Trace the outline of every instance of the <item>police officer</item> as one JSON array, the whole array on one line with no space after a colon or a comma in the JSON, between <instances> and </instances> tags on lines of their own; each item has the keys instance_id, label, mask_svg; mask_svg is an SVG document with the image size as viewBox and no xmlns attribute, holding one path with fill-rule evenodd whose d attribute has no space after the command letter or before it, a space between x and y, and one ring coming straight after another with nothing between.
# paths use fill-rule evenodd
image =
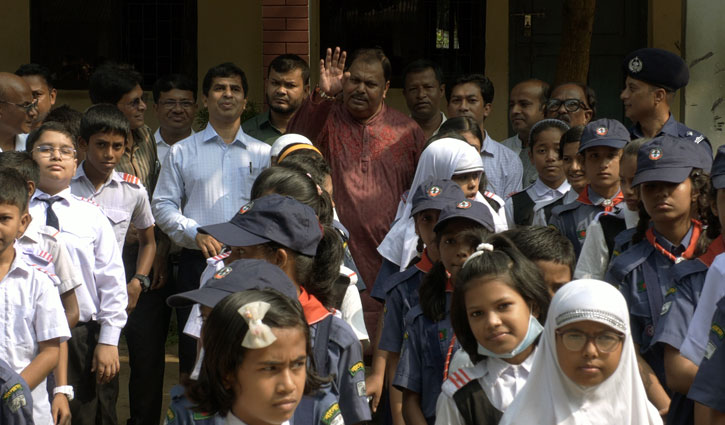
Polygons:
<instances>
[{"instance_id":1,"label":"police officer","mask_svg":"<svg viewBox=\"0 0 725 425\"><path fill-rule=\"evenodd\" d=\"M689 80L689 70L684 60L674 53L662 49L652 48L643 48L632 52L625 59L623 65L626 77L625 86L620 95L623 102L626 116L636 124L630 130L631 139L644 137L651 138L664 134L693 141L697 143L704 142L709 146L712 155L712 150L709 140L701 133L675 120L671 114L670 107L677 90L686 86Z\"/></svg>"}]
</instances>

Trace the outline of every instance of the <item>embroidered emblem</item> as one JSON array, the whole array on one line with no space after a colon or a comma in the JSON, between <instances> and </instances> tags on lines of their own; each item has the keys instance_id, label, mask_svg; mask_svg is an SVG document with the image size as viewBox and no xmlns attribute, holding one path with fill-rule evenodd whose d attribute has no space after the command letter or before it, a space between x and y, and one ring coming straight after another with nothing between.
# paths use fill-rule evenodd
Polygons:
<instances>
[{"instance_id":1,"label":"embroidered emblem","mask_svg":"<svg viewBox=\"0 0 725 425\"><path fill-rule=\"evenodd\" d=\"M239 214L244 214L250 210L253 207L254 203L253 201L245 205L239 210Z\"/></svg>"},{"instance_id":2,"label":"embroidered emblem","mask_svg":"<svg viewBox=\"0 0 725 425\"><path fill-rule=\"evenodd\" d=\"M668 289L665 295L665 297L675 294L677 292L677 288L676 287L672 287Z\"/></svg>"},{"instance_id":3,"label":"embroidered emblem","mask_svg":"<svg viewBox=\"0 0 725 425\"><path fill-rule=\"evenodd\" d=\"M607 135L608 131L609 130L605 127L598 127L595 131L597 135L602 136L603 136Z\"/></svg>"},{"instance_id":4,"label":"embroidered emblem","mask_svg":"<svg viewBox=\"0 0 725 425\"><path fill-rule=\"evenodd\" d=\"M214 414L205 412L194 412L192 416L193 420L201 420L208 419L214 416Z\"/></svg>"},{"instance_id":5,"label":"embroidered emblem","mask_svg":"<svg viewBox=\"0 0 725 425\"><path fill-rule=\"evenodd\" d=\"M430 187L427 193L430 197L436 197L441 193L441 189L437 186L434 186Z\"/></svg>"},{"instance_id":6,"label":"embroidered emblem","mask_svg":"<svg viewBox=\"0 0 725 425\"><path fill-rule=\"evenodd\" d=\"M637 57L636 56L630 60L628 64L628 68L630 72L635 73L639 73L643 68L643 64L641 60Z\"/></svg>"},{"instance_id":7,"label":"embroidered emblem","mask_svg":"<svg viewBox=\"0 0 725 425\"><path fill-rule=\"evenodd\" d=\"M359 361L353 365L349 368L349 372L353 378L358 372L364 371L364 365L362 361Z\"/></svg>"},{"instance_id":8,"label":"embroidered emblem","mask_svg":"<svg viewBox=\"0 0 725 425\"><path fill-rule=\"evenodd\" d=\"M643 281L639 281L636 285L637 287L637 291L640 292L645 292L647 288L646 285L647 284Z\"/></svg>"},{"instance_id":9,"label":"embroidered emblem","mask_svg":"<svg viewBox=\"0 0 725 425\"><path fill-rule=\"evenodd\" d=\"M466 209L470 208L472 204L470 201L465 200L463 201L462 201L457 204L457 208L462 209Z\"/></svg>"},{"instance_id":10,"label":"embroidered emblem","mask_svg":"<svg viewBox=\"0 0 725 425\"><path fill-rule=\"evenodd\" d=\"M168 408L165 419L165 424L170 424L174 423L175 419L175 414L171 408Z\"/></svg>"},{"instance_id":11,"label":"embroidered emblem","mask_svg":"<svg viewBox=\"0 0 725 425\"><path fill-rule=\"evenodd\" d=\"M711 329L714 334L721 340L725 337L725 333L720 325L716 323L713 323Z\"/></svg>"},{"instance_id":12,"label":"embroidered emblem","mask_svg":"<svg viewBox=\"0 0 725 425\"><path fill-rule=\"evenodd\" d=\"M653 161L656 161L662 158L662 152L660 148L652 148L649 153L649 159Z\"/></svg>"},{"instance_id":13,"label":"embroidered emblem","mask_svg":"<svg viewBox=\"0 0 725 425\"><path fill-rule=\"evenodd\" d=\"M335 402L324 414L322 418L322 422L327 425L331 425L333 424L333 420L341 414L340 411L339 406L337 402Z\"/></svg>"},{"instance_id":14,"label":"embroidered emblem","mask_svg":"<svg viewBox=\"0 0 725 425\"><path fill-rule=\"evenodd\" d=\"M357 382L356 386L357 388L357 393L359 397L366 397L366 387L364 379L363 381L361 381Z\"/></svg>"},{"instance_id":15,"label":"embroidered emblem","mask_svg":"<svg viewBox=\"0 0 725 425\"><path fill-rule=\"evenodd\" d=\"M586 237L586 229L583 229L577 232L577 236L578 240L584 240Z\"/></svg>"},{"instance_id":16,"label":"embroidered emblem","mask_svg":"<svg viewBox=\"0 0 725 425\"><path fill-rule=\"evenodd\" d=\"M447 329L439 329L438 333L439 341L445 341L447 338Z\"/></svg>"},{"instance_id":17,"label":"embroidered emblem","mask_svg":"<svg viewBox=\"0 0 725 425\"><path fill-rule=\"evenodd\" d=\"M3 402L7 405L9 409L12 413L16 413L23 407L27 405L25 394L23 393L21 384L16 384L10 388L2 397Z\"/></svg>"},{"instance_id":18,"label":"embroidered emblem","mask_svg":"<svg viewBox=\"0 0 725 425\"><path fill-rule=\"evenodd\" d=\"M232 272L232 267L228 266L226 266L217 272L213 277L215 279L221 279L223 278Z\"/></svg>"}]
</instances>

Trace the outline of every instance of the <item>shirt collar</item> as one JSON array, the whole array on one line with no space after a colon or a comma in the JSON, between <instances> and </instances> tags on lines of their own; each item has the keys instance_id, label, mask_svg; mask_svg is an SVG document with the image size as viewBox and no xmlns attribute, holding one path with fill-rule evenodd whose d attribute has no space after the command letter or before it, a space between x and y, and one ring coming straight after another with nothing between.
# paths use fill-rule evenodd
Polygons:
<instances>
[{"instance_id":1,"label":"shirt collar","mask_svg":"<svg viewBox=\"0 0 725 425\"><path fill-rule=\"evenodd\" d=\"M70 187L68 187L54 195L50 195L46 193L39 189L36 190L30 200L39 199L49 199L54 197L58 197L63 198L66 204L69 204L72 197L71 191Z\"/></svg>"},{"instance_id":2,"label":"shirt collar","mask_svg":"<svg viewBox=\"0 0 725 425\"><path fill-rule=\"evenodd\" d=\"M225 144L225 143L210 123L205 127L202 133L202 141L206 143L217 139L220 143ZM236 134L233 142L228 145L231 145L237 143L241 144L242 147L247 148L246 142L246 135L240 125Z\"/></svg>"},{"instance_id":3,"label":"shirt collar","mask_svg":"<svg viewBox=\"0 0 725 425\"><path fill-rule=\"evenodd\" d=\"M571 187L569 183L565 180L560 186L555 189L550 187L543 183L540 178L537 178L533 185L533 189L537 197L542 197L548 193L552 193L556 196L563 196Z\"/></svg>"},{"instance_id":4,"label":"shirt collar","mask_svg":"<svg viewBox=\"0 0 725 425\"><path fill-rule=\"evenodd\" d=\"M534 349L528 357L520 364L516 365L509 363L502 359L488 357L486 361L486 380L490 382L494 382L500 378L503 374L508 372L511 375L520 375L520 373L516 373L517 370L522 369L528 374L531 370L537 347L534 347Z\"/></svg>"},{"instance_id":5,"label":"shirt collar","mask_svg":"<svg viewBox=\"0 0 725 425\"><path fill-rule=\"evenodd\" d=\"M24 258L24 254L16 240L14 244L13 248L15 252L15 257L6 275L9 276L17 271L24 274L25 276L29 276L30 272L30 265L26 262Z\"/></svg>"},{"instance_id":6,"label":"shirt collar","mask_svg":"<svg viewBox=\"0 0 725 425\"><path fill-rule=\"evenodd\" d=\"M154 141L155 139L157 145L162 145L167 147L171 147L163 138L160 132L160 127L155 131L154 136ZM188 137L192 136L196 133L192 128L190 133ZM185 139L180 139L183 140Z\"/></svg>"},{"instance_id":7,"label":"shirt collar","mask_svg":"<svg viewBox=\"0 0 725 425\"><path fill-rule=\"evenodd\" d=\"M85 159L77 168L76 174L74 175L73 180L83 179L93 186L92 182L90 180L85 173L84 169ZM123 181L116 171L113 171L110 175L108 179L103 183L103 188L113 182L119 183L117 182Z\"/></svg>"},{"instance_id":8,"label":"shirt collar","mask_svg":"<svg viewBox=\"0 0 725 425\"><path fill-rule=\"evenodd\" d=\"M487 131L483 130L484 134L484 138L481 151L482 154L486 154L490 156L495 156L496 147L492 144L499 143L492 139Z\"/></svg>"},{"instance_id":9,"label":"shirt collar","mask_svg":"<svg viewBox=\"0 0 725 425\"><path fill-rule=\"evenodd\" d=\"M677 244L675 244L666 239L653 228L653 232L655 236L655 239L660 246L677 257L687 250L691 240L694 226L692 224L681 241Z\"/></svg>"},{"instance_id":10,"label":"shirt collar","mask_svg":"<svg viewBox=\"0 0 725 425\"><path fill-rule=\"evenodd\" d=\"M664 134L670 135L675 137L679 137L679 134L677 130L677 122L674 118L671 113L670 114L667 120L656 136ZM641 126L638 121L632 128L631 132L636 138L640 138L644 137L643 132L642 134Z\"/></svg>"}]
</instances>

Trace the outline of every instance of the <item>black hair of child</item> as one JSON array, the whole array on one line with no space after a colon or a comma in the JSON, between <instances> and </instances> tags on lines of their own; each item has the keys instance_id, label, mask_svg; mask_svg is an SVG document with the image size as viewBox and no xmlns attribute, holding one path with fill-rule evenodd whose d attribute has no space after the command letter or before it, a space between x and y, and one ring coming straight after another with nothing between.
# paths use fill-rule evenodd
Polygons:
<instances>
[{"instance_id":1,"label":"black hair of child","mask_svg":"<svg viewBox=\"0 0 725 425\"><path fill-rule=\"evenodd\" d=\"M75 141L80 135L80 124L83 114L83 113L73 108L66 104L65 104L51 110L45 118L43 122L45 123L50 122L57 122L63 124L72 135Z\"/></svg>"},{"instance_id":2,"label":"black hair of child","mask_svg":"<svg viewBox=\"0 0 725 425\"><path fill-rule=\"evenodd\" d=\"M28 136L26 140L26 152L32 153L36 143L46 131L51 131L60 133L68 137L77 151L78 148L77 139L64 124L52 121L50 122L45 122L39 127L32 131Z\"/></svg>"},{"instance_id":3,"label":"black hair of child","mask_svg":"<svg viewBox=\"0 0 725 425\"><path fill-rule=\"evenodd\" d=\"M469 356L474 364L486 358L477 351L478 344L469 325L465 297L467 291L476 280L480 278L497 279L507 284L519 293L529 306L533 315L537 317L540 323L544 325L551 298L546 284L538 267L516 248L513 242L508 238L500 234L494 234L485 242L493 245L493 251L486 251L467 262L458 275L452 299L451 312L451 323L458 341Z\"/></svg>"},{"instance_id":4,"label":"black hair of child","mask_svg":"<svg viewBox=\"0 0 725 425\"><path fill-rule=\"evenodd\" d=\"M89 107L84 113L80 123L80 136L88 143L93 135L100 133L111 133L123 136L125 140L129 140L130 130L130 125L125 115L114 105L102 103Z\"/></svg>"},{"instance_id":5,"label":"black hair of child","mask_svg":"<svg viewBox=\"0 0 725 425\"><path fill-rule=\"evenodd\" d=\"M38 164L32 159L32 155L25 151L9 151L5 152L0 152L0 168L10 168L18 171L23 178L27 181L32 181L37 186L40 176Z\"/></svg>"},{"instance_id":6,"label":"black hair of child","mask_svg":"<svg viewBox=\"0 0 725 425\"><path fill-rule=\"evenodd\" d=\"M510 229L504 233L514 244L525 257L532 261L549 261L558 264L569 266L572 276L576 267L576 255L571 241L555 228L544 226L525 226L514 229Z\"/></svg>"},{"instance_id":7,"label":"black hair of child","mask_svg":"<svg viewBox=\"0 0 725 425\"><path fill-rule=\"evenodd\" d=\"M565 155L563 154L564 146L570 143L580 143L581 139L585 126L580 125L572 127L562 135L560 142L559 149L559 155L561 159Z\"/></svg>"},{"instance_id":8,"label":"black hair of child","mask_svg":"<svg viewBox=\"0 0 725 425\"><path fill-rule=\"evenodd\" d=\"M20 214L23 214L27 208L29 197L27 181L23 177L17 170L10 168L0 168L0 187L3 187L0 191L0 205L11 205L16 206L19 210Z\"/></svg>"}]
</instances>

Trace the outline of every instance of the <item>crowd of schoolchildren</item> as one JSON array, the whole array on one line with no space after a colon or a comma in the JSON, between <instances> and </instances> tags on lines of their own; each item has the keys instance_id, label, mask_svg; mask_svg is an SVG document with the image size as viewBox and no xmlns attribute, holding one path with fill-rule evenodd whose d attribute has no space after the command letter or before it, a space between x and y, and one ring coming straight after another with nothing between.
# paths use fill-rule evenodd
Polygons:
<instances>
[{"instance_id":1,"label":"crowd of schoolchildren","mask_svg":"<svg viewBox=\"0 0 725 425\"><path fill-rule=\"evenodd\" d=\"M385 263L371 295L385 306L377 336L371 338L349 303L360 304L344 227L336 219L328 164L311 141L294 133L280 137L271 150L271 165L255 178L246 204L226 222L200 227L199 233L211 236L225 246L221 254L208 258L198 289L174 295L166 301L174 308L193 307L183 333L199 340L194 372L174 389L165 421L169 424L351 424L371 421L373 411L379 424L656 424L725 423L725 330L725 246L720 231L725 222L725 146L714 156L708 140L688 140L663 133L651 139L631 139L630 131L616 120L603 118L578 128L556 119L543 119L530 130L530 155L549 159L537 163L538 182L561 193L537 198L536 190L524 190L506 199L484 194L486 172L480 156L481 134L460 129L430 140L420 157L412 184L379 251ZM138 231L137 282L150 274L155 250L154 222L148 194L138 177L114 171L130 136L129 122L115 105L97 104L84 111L78 133L57 122L46 122L28 135L25 152L0 152L0 421L4 424L54 424L61 416L56 398L95 407L100 417L105 403L116 403L117 392L103 390L119 372L118 339L142 286L125 275L121 254L130 224ZM363 363L363 341L371 340L371 364ZM72 417L73 423L95 423L98 417ZM84 151L85 159L77 164L77 151Z\"/></svg>"}]
</instances>

